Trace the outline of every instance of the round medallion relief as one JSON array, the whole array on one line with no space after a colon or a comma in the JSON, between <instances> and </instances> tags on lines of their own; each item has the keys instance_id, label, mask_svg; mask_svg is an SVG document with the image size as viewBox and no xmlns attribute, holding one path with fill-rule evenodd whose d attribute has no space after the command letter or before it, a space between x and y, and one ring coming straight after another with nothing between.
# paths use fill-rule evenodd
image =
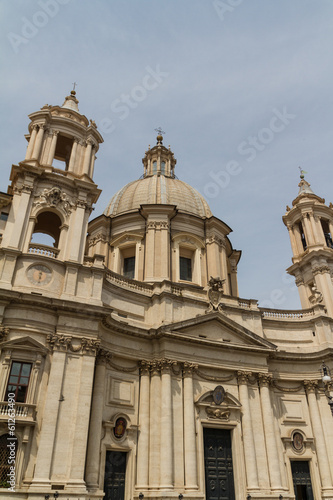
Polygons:
<instances>
[{"instance_id":1,"label":"round medallion relief","mask_svg":"<svg viewBox=\"0 0 333 500\"><path fill-rule=\"evenodd\" d=\"M125 434L125 433L127 426L127 422L125 418L121 417L116 420L116 421L114 429L114 436L119 439L121 439Z\"/></svg>"},{"instance_id":2,"label":"round medallion relief","mask_svg":"<svg viewBox=\"0 0 333 500\"><path fill-rule=\"evenodd\" d=\"M304 446L304 440L303 436L300 432L296 432L293 434L292 445L294 449L294 450L299 452L303 450Z\"/></svg>"},{"instance_id":3,"label":"round medallion relief","mask_svg":"<svg viewBox=\"0 0 333 500\"><path fill-rule=\"evenodd\" d=\"M217 385L219 386L216 386L213 392L213 400L216 405L221 405L223 402L225 398L225 390L222 385Z\"/></svg>"},{"instance_id":4,"label":"round medallion relief","mask_svg":"<svg viewBox=\"0 0 333 500\"><path fill-rule=\"evenodd\" d=\"M46 285L51 281L52 275L52 271L47 267L43 265L34 265L30 267L29 267L27 271L27 276L30 282L34 284L35 285Z\"/></svg>"}]
</instances>

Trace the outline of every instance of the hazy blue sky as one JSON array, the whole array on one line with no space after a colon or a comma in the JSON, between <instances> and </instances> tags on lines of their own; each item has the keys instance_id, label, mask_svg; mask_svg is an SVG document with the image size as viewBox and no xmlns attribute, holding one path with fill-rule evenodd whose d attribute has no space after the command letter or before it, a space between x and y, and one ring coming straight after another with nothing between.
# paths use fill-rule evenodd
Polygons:
<instances>
[{"instance_id":1,"label":"hazy blue sky","mask_svg":"<svg viewBox=\"0 0 333 500\"><path fill-rule=\"evenodd\" d=\"M288 233L280 218L298 193L299 165L308 172L306 176L315 193L331 201L333 145L332 131L333 21L333 0L113 0L1 0L1 115L2 191L6 191L11 164L21 161L25 156L28 115L46 104L61 105L76 80L80 112L95 120L104 138L95 167L95 181L103 191L92 217L98 216L103 211L112 195L126 183L139 177L143 172L141 160L149 144L155 145L155 128L161 126L166 133L164 143L171 146L177 160L176 175L195 187L205 196L214 214L228 224L234 231L230 236L233 247L243 251L238 274L241 297L260 299L260 305L283 308L300 308L297 290L292 281L286 279L285 269L291 264L291 251Z\"/></svg>"}]
</instances>

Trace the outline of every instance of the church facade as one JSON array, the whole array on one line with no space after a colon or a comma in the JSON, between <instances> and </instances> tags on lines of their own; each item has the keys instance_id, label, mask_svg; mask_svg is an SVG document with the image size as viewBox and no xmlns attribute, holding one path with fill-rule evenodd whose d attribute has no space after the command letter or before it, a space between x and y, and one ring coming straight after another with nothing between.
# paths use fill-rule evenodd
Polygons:
<instances>
[{"instance_id":1,"label":"church facade","mask_svg":"<svg viewBox=\"0 0 333 500\"><path fill-rule=\"evenodd\" d=\"M103 141L95 123L80 113L74 90L60 107L47 105L30 115L26 159L11 168L9 191L0 193L1 212L0 283L1 322L0 331L0 497L35 500L50 498L90 500L178 499L182 500L333 499L333 408L330 372L333 367L333 206L315 194L302 174L298 194L283 217L291 240L292 264L287 270L296 280L303 309L295 311L260 308L256 300L239 298L236 269L242 253L231 246L230 227L212 214L206 201L196 190L175 176L176 159L170 148L166 148L160 134L155 145L144 153L142 178L131 182L113 196L104 213L89 222L90 213L101 192L93 181L95 155Z\"/></svg>"}]
</instances>

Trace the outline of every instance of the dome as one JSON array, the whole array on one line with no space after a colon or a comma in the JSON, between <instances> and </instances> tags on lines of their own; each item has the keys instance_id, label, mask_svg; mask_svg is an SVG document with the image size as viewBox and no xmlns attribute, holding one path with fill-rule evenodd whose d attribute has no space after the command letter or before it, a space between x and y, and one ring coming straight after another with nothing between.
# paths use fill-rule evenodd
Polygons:
<instances>
[{"instance_id":1,"label":"dome","mask_svg":"<svg viewBox=\"0 0 333 500\"><path fill-rule=\"evenodd\" d=\"M165 176L166 175L153 175L129 183L115 194L104 212L108 216L113 216L140 208L144 204L160 204L175 205L178 210L196 215L200 217L205 217L210 218L212 214L206 201L198 191L186 183L178 179Z\"/></svg>"},{"instance_id":2,"label":"dome","mask_svg":"<svg viewBox=\"0 0 333 500\"><path fill-rule=\"evenodd\" d=\"M144 166L144 173L143 178L133 181L126 185L113 196L104 213L106 216L116 216L116 215L139 209L141 205L150 204L156 204L175 205L178 210L204 218L208 218L212 216L210 209L206 201L198 191L183 181L175 177L174 172L176 161L171 150L166 148L162 143L163 136L157 135L157 145L145 152L145 156L142 161Z\"/></svg>"}]
</instances>

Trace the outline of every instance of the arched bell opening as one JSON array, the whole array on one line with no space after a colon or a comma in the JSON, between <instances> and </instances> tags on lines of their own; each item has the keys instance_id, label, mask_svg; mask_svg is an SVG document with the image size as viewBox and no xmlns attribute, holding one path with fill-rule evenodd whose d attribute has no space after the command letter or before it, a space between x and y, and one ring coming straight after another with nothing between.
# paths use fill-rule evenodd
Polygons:
<instances>
[{"instance_id":1,"label":"arched bell opening","mask_svg":"<svg viewBox=\"0 0 333 500\"><path fill-rule=\"evenodd\" d=\"M29 249L29 253L34 253L56 258L59 252L59 244L61 232L62 222L60 218L56 213L49 211L45 211L40 213L37 217L30 242Z\"/></svg>"}]
</instances>

